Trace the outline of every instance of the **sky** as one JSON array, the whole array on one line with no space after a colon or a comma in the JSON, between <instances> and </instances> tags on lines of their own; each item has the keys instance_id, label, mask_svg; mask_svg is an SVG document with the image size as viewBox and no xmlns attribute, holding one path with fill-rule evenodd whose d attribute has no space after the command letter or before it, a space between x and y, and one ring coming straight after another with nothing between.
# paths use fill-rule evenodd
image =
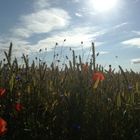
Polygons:
<instances>
[{"instance_id":1,"label":"sky","mask_svg":"<svg viewBox=\"0 0 140 140\"><path fill-rule=\"evenodd\" d=\"M53 55L58 54L56 59L60 59L60 61L66 63L65 56L71 58L72 54L71 49L74 50L76 55L82 55L82 62L89 62L91 57L91 43L94 42L95 46L96 54L99 53L99 54L96 58L96 63L102 65L106 69L108 69L108 65L112 65L113 68L118 69L118 65L121 65L123 69L132 70L139 72L140 70L140 4L140 0L114 0L114 5L110 3L110 0L97 0L101 2L100 3L95 0L0 0L0 60L3 60L4 56L4 51L7 51L11 41L13 44L13 53L12 58L17 57L21 63L22 61L21 57L23 53L28 55L31 62L37 57L49 64L53 61Z\"/></svg>"}]
</instances>

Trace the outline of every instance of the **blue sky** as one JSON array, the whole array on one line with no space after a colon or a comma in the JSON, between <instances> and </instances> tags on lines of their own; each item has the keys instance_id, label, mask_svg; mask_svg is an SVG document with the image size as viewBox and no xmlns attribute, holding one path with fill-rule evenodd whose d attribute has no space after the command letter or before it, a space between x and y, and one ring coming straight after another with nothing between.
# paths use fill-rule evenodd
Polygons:
<instances>
[{"instance_id":1,"label":"blue sky","mask_svg":"<svg viewBox=\"0 0 140 140\"><path fill-rule=\"evenodd\" d=\"M107 69L109 64L110 64L117 69L117 65L121 65L124 69L128 69L132 68L135 72L140 70L140 4L140 0L118 0L115 6L109 10L103 11L96 8L94 1L98 0L21 0L23 1L15 0L0 0L0 59L3 59L4 53L8 48L10 42L13 41L13 57L20 58L23 53L28 54L31 60L37 56L43 61L51 62L54 51L53 50L57 41L58 45L56 47L56 53L60 54L62 48L62 55L61 59L65 59L65 55L71 56L71 52L69 50L70 46L76 53L76 55L84 54L83 61L89 61L91 42L95 42L96 49L96 53L100 52L97 58L97 63L103 65ZM104 3L100 0L100 5L108 6ZM39 52L40 48L43 51ZM83 41L83 44L80 42Z\"/></svg>"}]
</instances>

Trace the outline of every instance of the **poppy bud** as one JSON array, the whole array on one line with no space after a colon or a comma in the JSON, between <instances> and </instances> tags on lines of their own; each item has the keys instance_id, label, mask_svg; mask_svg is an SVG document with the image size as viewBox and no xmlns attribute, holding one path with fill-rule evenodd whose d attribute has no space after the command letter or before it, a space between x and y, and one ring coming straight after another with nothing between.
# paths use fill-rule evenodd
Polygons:
<instances>
[{"instance_id":1,"label":"poppy bud","mask_svg":"<svg viewBox=\"0 0 140 140\"><path fill-rule=\"evenodd\" d=\"M6 89L2 88L0 88L0 96L2 96L6 93Z\"/></svg>"},{"instance_id":2,"label":"poppy bud","mask_svg":"<svg viewBox=\"0 0 140 140\"><path fill-rule=\"evenodd\" d=\"M22 104L18 103L16 103L15 106L16 111L18 111L18 112L22 110L23 108Z\"/></svg>"},{"instance_id":3,"label":"poppy bud","mask_svg":"<svg viewBox=\"0 0 140 140\"><path fill-rule=\"evenodd\" d=\"M0 118L0 136L4 135L7 131L7 122L2 118Z\"/></svg>"}]
</instances>

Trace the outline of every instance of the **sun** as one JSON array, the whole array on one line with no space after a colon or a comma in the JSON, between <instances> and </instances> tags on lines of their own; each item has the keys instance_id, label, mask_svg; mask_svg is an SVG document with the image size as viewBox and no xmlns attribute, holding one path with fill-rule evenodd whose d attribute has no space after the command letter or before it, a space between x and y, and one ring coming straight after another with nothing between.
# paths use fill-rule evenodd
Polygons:
<instances>
[{"instance_id":1,"label":"sun","mask_svg":"<svg viewBox=\"0 0 140 140\"><path fill-rule=\"evenodd\" d=\"M102 12L109 11L114 8L115 8L115 7L117 4L118 0L91 0L91 4L92 4L95 11Z\"/></svg>"}]
</instances>

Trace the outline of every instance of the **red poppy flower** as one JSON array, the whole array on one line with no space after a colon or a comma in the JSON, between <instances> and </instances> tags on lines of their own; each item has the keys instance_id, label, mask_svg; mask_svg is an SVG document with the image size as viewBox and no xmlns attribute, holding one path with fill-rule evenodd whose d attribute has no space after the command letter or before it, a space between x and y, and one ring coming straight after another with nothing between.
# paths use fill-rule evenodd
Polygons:
<instances>
[{"instance_id":1,"label":"red poppy flower","mask_svg":"<svg viewBox=\"0 0 140 140\"><path fill-rule=\"evenodd\" d=\"M96 81L95 82L93 86L94 90L95 89L98 87L99 81L101 81L105 79L103 74L100 72L97 72L93 73L92 79L94 80L92 81Z\"/></svg>"},{"instance_id":2,"label":"red poppy flower","mask_svg":"<svg viewBox=\"0 0 140 140\"><path fill-rule=\"evenodd\" d=\"M22 104L20 103L16 103L15 106L16 111L21 111L23 108Z\"/></svg>"},{"instance_id":3,"label":"red poppy flower","mask_svg":"<svg viewBox=\"0 0 140 140\"><path fill-rule=\"evenodd\" d=\"M94 72L96 73L93 73L92 77L93 81L99 80L100 81L104 80L105 78L103 74L104 73L98 72Z\"/></svg>"},{"instance_id":4,"label":"red poppy flower","mask_svg":"<svg viewBox=\"0 0 140 140\"><path fill-rule=\"evenodd\" d=\"M6 93L6 89L2 88L0 88L0 96L2 96Z\"/></svg>"},{"instance_id":5,"label":"red poppy flower","mask_svg":"<svg viewBox=\"0 0 140 140\"><path fill-rule=\"evenodd\" d=\"M7 122L2 118L0 118L0 136L4 135L7 131Z\"/></svg>"}]
</instances>

